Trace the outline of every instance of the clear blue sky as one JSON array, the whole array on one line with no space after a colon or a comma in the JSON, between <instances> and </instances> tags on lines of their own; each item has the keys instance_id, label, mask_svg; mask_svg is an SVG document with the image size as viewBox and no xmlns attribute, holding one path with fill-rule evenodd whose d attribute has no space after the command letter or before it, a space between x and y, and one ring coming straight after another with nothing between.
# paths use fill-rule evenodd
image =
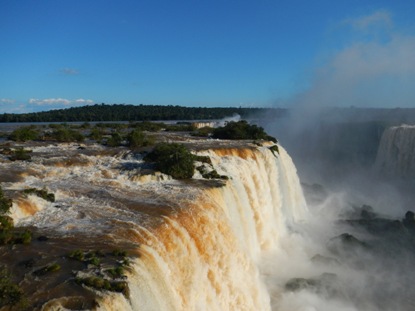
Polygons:
<instances>
[{"instance_id":1,"label":"clear blue sky","mask_svg":"<svg viewBox=\"0 0 415 311\"><path fill-rule=\"evenodd\" d=\"M415 106L415 13L415 1L409 0L380 1L358 0L279 0L70 0L0 0L0 112L29 112L96 103L150 104L196 106L281 106L285 107L307 103L350 106Z\"/></svg>"}]
</instances>

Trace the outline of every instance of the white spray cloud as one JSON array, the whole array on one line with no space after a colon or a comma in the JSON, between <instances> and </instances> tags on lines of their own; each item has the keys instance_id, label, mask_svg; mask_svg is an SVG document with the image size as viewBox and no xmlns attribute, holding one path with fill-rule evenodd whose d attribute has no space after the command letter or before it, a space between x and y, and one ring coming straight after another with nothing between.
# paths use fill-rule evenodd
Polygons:
<instances>
[{"instance_id":1,"label":"white spray cloud","mask_svg":"<svg viewBox=\"0 0 415 311\"><path fill-rule=\"evenodd\" d=\"M409 34L399 30L393 23L392 14L385 10L378 10L369 15L346 19L338 23L339 28L335 34L337 43L338 37L343 38L342 44L314 68L309 84L309 88L280 104L290 107L290 117L280 121L271 123L264 128L281 139L296 160L298 166L297 154L305 155L312 148L318 148L316 141L322 118L326 117L327 107L397 108L412 108L415 101L415 60L413 56L415 49L415 34ZM338 114L338 121L349 121L346 115Z\"/></svg>"},{"instance_id":2,"label":"white spray cloud","mask_svg":"<svg viewBox=\"0 0 415 311\"><path fill-rule=\"evenodd\" d=\"M344 311L361 310L369 311L388 310L414 310L415 302L412 298L414 294L412 289L414 253L411 245L415 230L403 228L402 218L405 213L401 195L390 184L382 183L355 166L348 172L353 176L337 175L334 183L319 179L324 169L330 170L336 168L323 162L311 152L312 148L321 148L318 126L326 110L319 109L336 106L345 107L353 106L368 107L412 107L415 97L415 89L412 85L415 77L415 60L412 55L415 50L415 35L402 34L394 28L392 16L389 12L382 10L369 15L343 21L341 25L353 30L355 39L336 51L315 70L309 89L289 100L286 105L292 107L290 118L273 121L279 131L276 136L286 145L296 152L295 164L305 163L300 170L303 178L305 174L311 182L322 182L328 195L324 201L309 206L312 215L303 227L302 235L288 241L288 247L283 248L270 260L264 261L264 277L272 296L272 309L278 311L340 310ZM358 216L359 221L351 223L349 211L364 206L371 205L379 218L372 222ZM309 287L305 286L295 291L285 287L289 279L294 280L298 278L303 281L312 280ZM350 239L364 241L369 247L351 246L341 237L346 233L352 235ZM328 285L320 283L322 273L330 273ZM377 223L386 224L384 229L372 230ZM269 267L278 267L278 273L269 273ZM305 168L313 168L312 173L304 174ZM347 116L339 115L339 121L347 120ZM347 149L347 142L339 141L343 146ZM317 255L320 260L311 260ZM328 141L334 144L338 141Z\"/></svg>"},{"instance_id":3,"label":"white spray cloud","mask_svg":"<svg viewBox=\"0 0 415 311\"><path fill-rule=\"evenodd\" d=\"M343 21L344 24L349 24L355 29L361 31L366 31L373 27L379 26L389 28L393 27L393 23L391 13L386 10L379 10L369 15L362 16L355 18L350 18Z\"/></svg>"},{"instance_id":4,"label":"white spray cloud","mask_svg":"<svg viewBox=\"0 0 415 311\"><path fill-rule=\"evenodd\" d=\"M369 107L412 107L415 99L415 89L412 82L415 77L415 59L412 54L415 49L415 35L405 35L394 29L391 14L385 10L381 10L369 15L353 19L347 19L340 24L352 29L352 35L357 38L332 54L326 61L315 69L309 89L289 100L287 104L302 107L309 106L313 108L337 106L346 107L352 106Z\"/></svg>"},{"instance_id":5,"label":"white spray cloud","mask_svg":"<svg viewBox=\"0 0 415 311\"><path fill-rule=\"evenodd\" d=\"M225 126L227 123L232 122L237 122L241 120L241 116L240 115L235 113L235 114L231 115L233 116L226 117L218 121L216 126Z\"/></svg>"}]
</instances>

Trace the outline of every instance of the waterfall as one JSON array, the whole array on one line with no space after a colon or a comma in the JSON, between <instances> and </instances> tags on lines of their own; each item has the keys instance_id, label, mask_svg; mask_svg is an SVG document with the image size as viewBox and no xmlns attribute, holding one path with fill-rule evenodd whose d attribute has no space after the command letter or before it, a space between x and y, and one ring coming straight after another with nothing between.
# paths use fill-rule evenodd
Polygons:
<instances>
[{"instance_id":1,"label":"waterfall","mask_svg":"<svg viewBox=\"0 0 415 311\"><path fill-rule=\"evenodd\" d=\"M118 293L98 295L96 310L271 310L271 299L259 269L261 258L265 252L277 251L281 243L307 215L307 209L295 167L287 152L280 145L278 153L265 146L246 145L241 147L213 148L197 153L211 158L212 166L220 175L227 176L227 180L205 180L196 174L192 180L187 182L176 181L168 178L136 178L132 173L140 170L134 165L142 160L134 158L89 155L80 168L74 164L70 166L50 164L54 161L34 161L31 165L31 177L8 186L11 190L24 186L43 187L45 182L55 192L58 203L44 204L34 215L22 212L18 201L12 208L18 225L33 225L65 235L80 235L92 239L112 238L118 243L126 242L136 242L140 256L133 260L128 273L129 299ZM48 310L60 309L60 300L50 301L46 304ZM122 170L128 166L133 166L132 170ZM30 198L31 205L36 204L36 200Z\"/></svg>"},{"instance_id":2,"label":"waterfall","mask_svg":"<svg viewBox=\"0 0 415 311\"><path fill-rule=\"evenodd\" d=\"M375 170L381 174L388 177L410 178L415 176L415 126L405 125L390 127L383 133L379 147L375 164Z\"/></svg>"},{"instance_id":3,"label":"waterfall","mask_svg":"<svg viewBox=\"0 0 415 311\"><path fill-rule=\"evenodd\" d=\"M291 159L282 147L277 157L265 147L254 149L217 149L200 153L209 156L218 172L229 177L225 186L203 190L195 202L182 202L185 206L177 215L166 217L164 225L154 230L139 227L142 257L135 262L133 274L129 276L133 310L270 310L270 297L259 275L258 264L262 252L277 249L281 238L288 234L289 225L300 222L307 211L295 168Z\"/></svg>"}]
</instances>

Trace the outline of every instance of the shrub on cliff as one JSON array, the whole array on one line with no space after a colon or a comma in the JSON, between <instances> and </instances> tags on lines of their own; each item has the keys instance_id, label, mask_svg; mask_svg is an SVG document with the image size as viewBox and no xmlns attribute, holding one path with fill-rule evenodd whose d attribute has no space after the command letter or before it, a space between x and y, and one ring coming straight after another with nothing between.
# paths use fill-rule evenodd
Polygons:
<instances>
[{"instance_id":1,"label":"shrub on cliff","mask_svg":"<svg viewBox=\"0 0 415 311\"><path fill-rule=\"evenodd\" d=\"M213 138L226 139L236 140L241 139L258 139L269 140L274 142L278 142L274 137L270 136L265 132L263 128L253 124L249 124L246 120L242 120L237 122L231 122L227 123L224 127L220 127L215 129L212 136Z\"/></svg>"},{"instance_id":2,"label":"shrub on cliff","mask_svg":"<svg viewBox=\"0 0 415 311\"><path fill-rule=\"evenodd\" d=\"M152 152L149 153L143 160L150 162L154 162L157 169L166 174L170 175L176 179L188 179L192 177L194 172L193 156L190 152L184 145L175 143L161 143L156 145Z\"/></svg>"}]
</instances>

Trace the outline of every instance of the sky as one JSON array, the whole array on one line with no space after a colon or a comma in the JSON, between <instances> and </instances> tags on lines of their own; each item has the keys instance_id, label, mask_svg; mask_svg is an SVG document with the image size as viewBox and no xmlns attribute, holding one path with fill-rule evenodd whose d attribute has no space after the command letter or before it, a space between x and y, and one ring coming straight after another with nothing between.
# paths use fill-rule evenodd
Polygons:
<instances>
[{"instance_id":1,"label":"sky","mask_svg":"<svg viewBox=\"0 0 415 311\"><path fill-rule=\"evenodd\" d=\"M163 0L0 0L0 113L16 113L41 111L100 103L115 104L142 104L223 107L292 107L296 106L415 107L415 1L407 0L382 1L360 0Z\"/></svg>"}]
</instances>

